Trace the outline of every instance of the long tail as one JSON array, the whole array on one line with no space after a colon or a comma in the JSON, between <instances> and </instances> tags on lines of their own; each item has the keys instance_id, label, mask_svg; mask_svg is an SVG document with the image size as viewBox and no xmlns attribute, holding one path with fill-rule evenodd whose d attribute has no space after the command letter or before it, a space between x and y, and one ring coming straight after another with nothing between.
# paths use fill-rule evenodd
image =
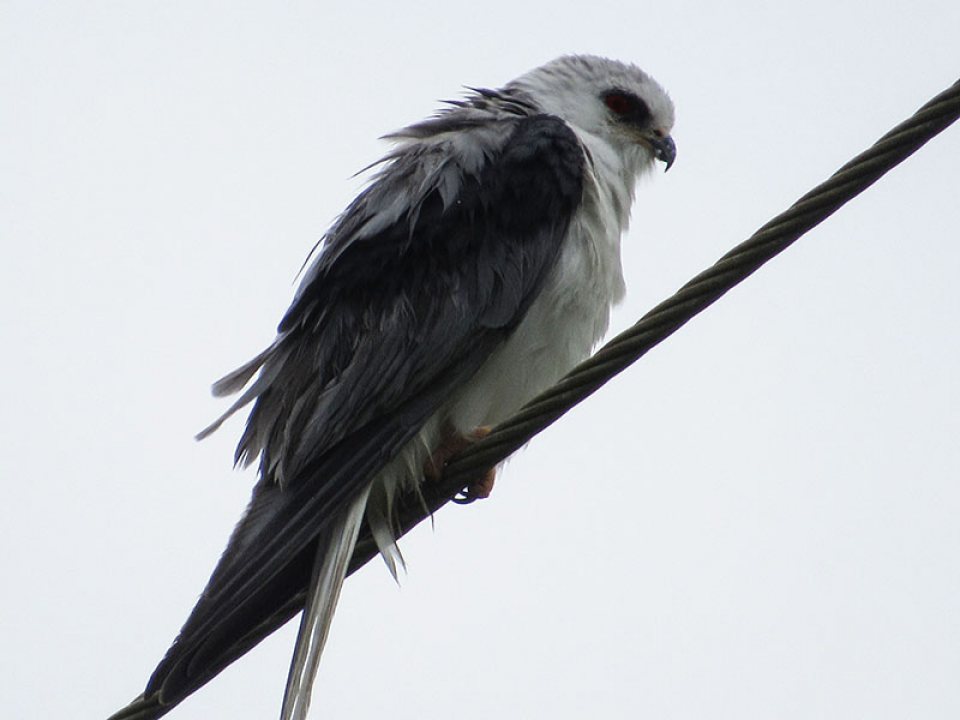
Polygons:
<instances>
[{"instance_id":1,"label":"long tail","mask_svg":"<svg viewBox=\"0 0 960 720\"><path fill-rule=\"evenodd\" d=\"M330 528L330 534L319 543L315 562L286 686L280 720L305 720L310 703L313 684L341 590L357 540L369 494L369 488L359 496L349 508L341 521Z\"/></svg>"},{"instance_id":2,"label":"long tail","mask_svg":"<svg viewBox=\"0 0 960 720\"><path fill-rule=\"evenodd\" d=\"M364 490L333 518L324 523L318 534L278 572L249 592L227 598L231 603L231 612L222 611L224 600L213 596L234 569L249 563L249 554L265 533L270 533L270 519L285 516L303 503L301 498L272 484L259 482L247 511L234 531L226 549L197 605L175 641L151 677L146 690L126 707L111 715L109 720L156 720L168 713L185 698L216 676L220 671L302 610L304 614L287 692L289 699L300 697L301 717L306 711L310 687L343 581L353 553L369 492ZM202 625L213 616L222 624L211 631ZM314 657L310 674L304 674L309 657Z\"/></svg>"}]
</instances>

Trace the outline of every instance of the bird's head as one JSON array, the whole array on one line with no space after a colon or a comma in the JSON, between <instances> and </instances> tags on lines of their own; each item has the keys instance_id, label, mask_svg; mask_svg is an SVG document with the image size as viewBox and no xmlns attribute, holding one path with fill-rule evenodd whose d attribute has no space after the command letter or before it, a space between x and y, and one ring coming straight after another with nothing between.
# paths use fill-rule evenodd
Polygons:
<instances>
[{"instance_id":1,"label":"bird's head","mask_svg":"<svg viewBox=\"0 0 960 720\"><path fill-rule=\"evenodd\" d=\"M587 54L561 57L529 72L509 84L506 89L524 92L543 111L560 117L580 132L591 134L605 140L626 156L636 158L636 171L656 160L663 161L668 170L676 157L676 147L670 133L674 123L674 109L672 101L659 84L636 66Z\"/></svg>"}]
</instances>

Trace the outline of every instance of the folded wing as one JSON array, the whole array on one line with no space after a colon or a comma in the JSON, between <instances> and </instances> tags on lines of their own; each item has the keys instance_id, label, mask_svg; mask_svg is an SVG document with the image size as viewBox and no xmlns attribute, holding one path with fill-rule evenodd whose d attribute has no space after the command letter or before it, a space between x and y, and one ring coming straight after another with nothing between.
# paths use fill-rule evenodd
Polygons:
<instances>
[{"instance_id":1,"label":"folded wing","mask_svg":"<svg viewBox=\"0 0 960 720\"><path fill-rule=\"evenodd\" d=\"M248 462L259 456L261 474L249 506L194 610L138 700L113 717L143 720L159 717L302 609L318 539L368 487L374 475L402 449L458 386L466 382L518 324L553 267L581 198L585 158L577 138L566 124L551 115L501 116L478 124L473 113L458 109L421 125L387 159L383 169L334 225L279 328L275 344L219 386L233 392L253 380L231 412L251 401L254 405L238 449L238 460Z\"/></svg>"}]
</instances>

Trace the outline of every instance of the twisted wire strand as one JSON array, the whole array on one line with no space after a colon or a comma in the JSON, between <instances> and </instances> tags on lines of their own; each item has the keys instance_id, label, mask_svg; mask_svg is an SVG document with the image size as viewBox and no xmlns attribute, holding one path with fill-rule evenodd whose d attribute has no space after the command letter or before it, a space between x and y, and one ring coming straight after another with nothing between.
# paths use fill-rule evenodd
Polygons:
<instances>
[{"instance_id":1,"label":"twisted wire strand","mask_svg":"<svg viewBox=\"0 0 960 720\"><path fill-rule=\"evenodd\" d=\"M496 427L487 436L462 451L448 462L441 480L423 485L420 493L399 497L396 508L398 536L404 534L455 497L466 485L503 460L653 348L759 268L907 158L960 117L960 80L921 107L915 114L880 138L873 146L841 167L826 181L803 196L786 211L769 221L751 236L642 317L635 325L618 335L552 387L529 402L516 415ZM351 565L351 573L378 553L370 534L364 533L359 541Z\"/></svg>"}]
</instances>

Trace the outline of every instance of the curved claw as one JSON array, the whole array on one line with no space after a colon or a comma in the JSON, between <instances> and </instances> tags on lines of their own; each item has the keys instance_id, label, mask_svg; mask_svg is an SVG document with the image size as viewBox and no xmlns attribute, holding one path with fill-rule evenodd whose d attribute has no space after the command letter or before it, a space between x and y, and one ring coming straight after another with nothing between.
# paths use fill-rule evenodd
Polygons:
<instances>
[{"instance_id":1,"label":"curved claw","mask_svg":"<svg viewBox=\"0 0 960 720\"><path fill-rule=\"evenodd\" d=\"M424 477L429 481L438 481L442 476L448 460L466 447L489 434L491 429L487 427L478 427L467 436L460 435L449 431L447 436L426 462L423 469ZM491 469L465 487L452 499L454 503L461 505L470 504L476 500L486 498L491 494L495 480L495 467Z\"/></svg>"}]
</instances>

